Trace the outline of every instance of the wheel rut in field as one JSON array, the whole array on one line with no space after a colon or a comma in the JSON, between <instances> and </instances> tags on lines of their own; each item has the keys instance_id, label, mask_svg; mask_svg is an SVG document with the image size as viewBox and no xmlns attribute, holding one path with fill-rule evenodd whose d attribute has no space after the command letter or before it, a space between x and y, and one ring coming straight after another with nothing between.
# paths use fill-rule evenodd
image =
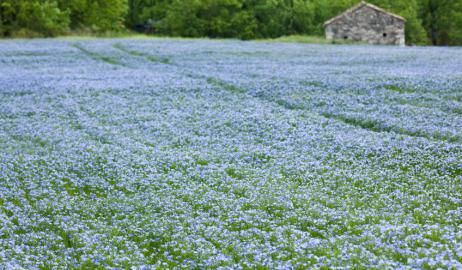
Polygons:
<instances>
[{"instance_id":1,"label":"wheel rut in field","mask_svg":"<svg viewBox=\"0 0 462 270\"><path fill-rule=\"evenodd\" d=\"M138 57L143 58L151 62L155 62L173 66L177 67L183 71L186 76L197 79L201 79L206 80L206 82L217 87L219 87L227 91L234 93L238 93L243 94L247 92L246 90L235 85L215 77L207 76L199 74L195 71L191 69L185 68L185 67L175 63L169 58L165 57L161 57L140 51L131 49L128 48L119 43L117 43L112 46L117 49L134 57Z\"/></svg>"},{"instance_id":2,"label":"wheel rut in field","mask_svg":"<svg viewBox=\"0 0 462 270\"><path fill-rule=\"evenodd\" d=\"M457 135L441 134L430 134L427 132L420 130L416 130L414 131L405 129L398 126L387 126L384 122L372 119L361 119L356 117L337 114L326 112L322 112L312 110L307 106L303 104L297 104L291 103L283 99L274 100L271 98L263 98L260 96L259 98L269 101L272 101L276 104L290 110L302 110L317 114L329 119L331 119L342 122L351 126L375 132L381 133L382 132L393 133L419 138L425 138L423 139L442 141L453 143L462 143L462 137Z\"/></svg>"},{"instance_id":3,"label":"wheel rut in field","mask_svg":"<svg viewBox=\"0 0 462 270\"><path fill-rule=\"evenodd\" d=\"M117 49L123 52L136 57L142 57L152 62L156 62L166 64L172 64L170 59L166 57L161 57L147 53L127 48L120 43L115 43L117 44L113 44L113 48Z\"/></svg>"},{"instance_id":4,"label":"wheel rut in field","mask_svg":"<svg viewBox=\"0 0 462 270\"><path fill-rule=\"evenodd\" d=\"M456 135L434 134L430 134L427 132L418 130L416 131L409 130L395 126L388 126L383 122L371 119L359 119L359 118L326 112L321 112L312 110L303 104L291 103L281 98L270 97L264 94L252 95L244 88L228 82L216 77L207 76L199 74L194 70L185 67L173 62L168 58L164 58L156 56L140 51L127 48L121 44L119 43L113 45L113 47L135 57L141 57L153 62L159 62L161 63L175 66L183 70L187 76L198 79L205 79L207 83L223 89L234 94L244 94L250 97L275 104L289 110L299 110L308 111L326 118L338 121L351 126L373 132L380 133L384 132L397 134L430 140L458 143L462 143L462 137Z\"/></svg>"},{"instance_id":5,"label":"wheel rut in field","mask_svg":"<svg viewBox=\"0 0 462 270\"><path fill-rule=\"evenodd\" d=\"M84 54L88 56L94 60L104 62L113 65L119 66L128 67L127 65L112 57L108 56L86 49L85 47L78 43L74 43L76 44L72 44L72 47L76 48L82 52Z\"/></svg>"}]
</instances>

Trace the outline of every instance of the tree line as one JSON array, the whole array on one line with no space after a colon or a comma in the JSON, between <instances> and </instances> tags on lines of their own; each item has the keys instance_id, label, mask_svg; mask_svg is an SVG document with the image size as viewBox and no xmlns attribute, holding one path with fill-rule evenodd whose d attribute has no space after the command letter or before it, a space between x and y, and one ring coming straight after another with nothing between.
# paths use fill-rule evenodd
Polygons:
<instances>
[{"instance_id":1,"label":"tree line","mask_svg":"<svg viewBox=\"0 0 462 270\"><path fill-rule=\"evenodd\" d=\"M358 3L358 0L0 0L0 37L16 37L55 36L74 32L93 33L112 33L133 30L172 36L252 39L259 38L273 38L286 35L323 35L323 22ZM462 45L462 0L370 0L369 2L406 18L406 42L413 44Z\"/></svg>"}]
</instances>

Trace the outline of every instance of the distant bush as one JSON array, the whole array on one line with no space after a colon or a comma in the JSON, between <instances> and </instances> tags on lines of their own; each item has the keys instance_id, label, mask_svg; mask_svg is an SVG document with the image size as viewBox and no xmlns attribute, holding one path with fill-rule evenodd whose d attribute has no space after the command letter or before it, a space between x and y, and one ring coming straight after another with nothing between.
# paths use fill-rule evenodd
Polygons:
<instances>
[{"instance_id":1,"label":"distant bush","mask_svg":"<svg viewBox=\"0 0 462 270\"><path fill-rule=\"evenodd\" d=\"M41 36L50 37L67 33L71 30L81 30L95 32L120 31L125 29L124 22L125 15L128 9L126 0L96 0L92 1L72 0L2 0L0 4L0 36L9 37L37 37Z\"/></svg>"},{"instance_id":2,"label":"distant bush","mask_svg":"<svg viewBox=\"0 0 462 270\"><path fill-rule=\"evenodd\" d=\"M0 31L1 35L6 36L30 37L41 36L52 36L66 32L68 30L69 20L68 12L60 10L56 1L18 1L5 0L0 4L1 18Z\"/></svg>"},{"instance_id":3,"label":"distant bush","mask_svg":"<svg viewBox=\"0 0 462 270\"><path fill-rule=\"evenodd\" d=\"M89 1L75 0L58 0L59 6L61 9L69 12L70 22L70 27L72 30L81 29L88 29L94 32L120 31L125 29L125 19L128 9L127 0L93 0Z\"/></svg>"}]
</instances>

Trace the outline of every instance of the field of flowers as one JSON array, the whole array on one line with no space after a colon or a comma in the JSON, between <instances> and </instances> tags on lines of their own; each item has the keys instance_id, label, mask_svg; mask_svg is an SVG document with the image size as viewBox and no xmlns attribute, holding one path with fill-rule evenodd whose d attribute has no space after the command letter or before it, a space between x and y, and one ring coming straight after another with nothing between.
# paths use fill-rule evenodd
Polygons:
<instances>
[{"instance_id":1,"label":"field of flowers","mask_svg":"<svg viewBox=\"0 0 462 270\"><path fill-rule=\"evenodd\" d=\"M462 269L462 48L411 48L227 41L155 39L149 40L107 39L103 40L60 40L0 41L0 269L101 268L246 268L259 269L430 268Z\"/></svg>"}]
</instances>

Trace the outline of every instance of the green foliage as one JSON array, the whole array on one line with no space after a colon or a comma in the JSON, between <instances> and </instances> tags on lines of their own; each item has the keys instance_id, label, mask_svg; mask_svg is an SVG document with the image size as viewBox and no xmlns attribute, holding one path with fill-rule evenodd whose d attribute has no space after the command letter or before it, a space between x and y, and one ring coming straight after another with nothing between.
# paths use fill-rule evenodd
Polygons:
<instances>
[{"instance_id":1,"label":"green foliage","mask_svg":"<svg viewBox=\"0 0 462 270\"><path fill-rule=\"evenodd\" d=\"M50 0L35 1L15 0L3 0L0 4L0 36L37 36L37 35L52 36L66 31L69 23L67 12L59 9L56 1Z\"/></svg>"},{"instance_id":2,"label":"green foliage","mask_svg":"<svg viewBox=\"0 0 462 270\"><path fill-rule=\"evenodd\" d=\"M152 22L156 32L160 34L177 36L198 37L206 36L211 37L235 37L243 39L260 38L274 38L286 35L323 35L324 29L323 23L330 18L357 4L359 0L222 0L195 0L191 1L171 0L159 0L155 1L139 0L129 0L130 7L128 25L138 25L147 22ZM429 40L422 15L422 7L424 1L438 1L434 0L371 0L370 2L400 15L407 19L406 34L407 42L411 44L427 44ZM462 17L456 12L457 8L452 8L453 12L445 10L444 14L453 14L450 19L445 19L452 27L451 34L446 34L447 38L456 42L462 37L460 24ZM462 2L462 0L457 0L452 2Z\"/></svg>"},{"instance_id":3,"label":"green foliage","mask_svg":"<svg viewBox=\"0 0 462 270\"><path fill-rule=\"evenodd\" d=\"M128 11L128 7L127 0L58 0L61 9L69 11L71 21L70 25L72 29L89 29L95 32L118 31L124 29L124 25L125 17Z\"/></svg>"},{"instance_id":4,"label":"green foliage","mask_svg":"<svg viewBox=\"0 0 462 270\"><path fill-rule=\"evenodd\" d=\"M330 18L357 4L359 0L23 0L1 0L0 5L0 36L52 36L71 31L87 33L115 33L123 31L128 27L134 30L173 36L235 38L243 39L270 38L292 35L324 35L323 23ZM462 0L368 0L372 3L406 18L406 39L409 44L462 45Z\"/></svg>"},{"instance_id":5,"label":"green foliage","mask_svg":"<svg viewBox=\"0 0 462 270\"><path fill-rule=\"evenodd\" d=\"M292 35L288 36L284 36L274 39L263 39L263 41L268 42L287 42L291 43L295 42L299 43L316 44L366 44L368 43L354 41L350 40L328 40L323 37L324 36L319 36L295 35ZM319 83L315 82L306 82L307 85L311 86L322 87Z\"/></svg>"},{"instance_id":6,"label":"green foliage","mask_svg":"<svg viewBox=\"0 0 462 270\"><path fill-rule=\"evenodd\" d=\"M433 45L458 45L462 44L462 0L419 0L419 9L421 19L422 17L423 24Z\"/></svg>"},{"instance_id":7,"label":"green foliage","mask_svg":"<svg viewBox=\"0 0 462 270\"><path fill-rule=\"evenodd\" d=\"M315 16L314 14L315 27L313 30L313 34L320 35L324 35L324 25L323 27L324 22L333 17L343 12L347 9L358 3L358 1L354 0L333 0L335 1L327 0L312 0L315 7Z\"/></svg>"},{"instance_id":8,"label":"green foliage","mask_svg":"<svg viewBox=\"0 0 462 270\"><path fill-rule=\"evenodd\" d=\"M0 3L0 36L22 36L26 37L45 36L54 36L65 33L69 31L83 28L87 28L94 32L115 31L124 29L124 17L128 9L126 0L2 0Z\"/></svg>"},{"instance_id":9,"label":"green foliage","mask_svg":"<svg viewBox=\"0 0 462 270\"><path fill-rule=\"evenodd\" d=\"M139 15L133 14L133 10L129 11L130 25L136 25L151 21L157 33L177 36L198 37L206 36L211 37L235 37L243 39L249 39L263 37L277 37L288 34L303 33L309 33L313 26L314 6L308 0L295 0L291 1L275 0L270 1L262 0L198 0L190 1L168 0L150 2ZM139 7L140 1L132 0L133 5Z\"/></svg>"}]
</instances>

